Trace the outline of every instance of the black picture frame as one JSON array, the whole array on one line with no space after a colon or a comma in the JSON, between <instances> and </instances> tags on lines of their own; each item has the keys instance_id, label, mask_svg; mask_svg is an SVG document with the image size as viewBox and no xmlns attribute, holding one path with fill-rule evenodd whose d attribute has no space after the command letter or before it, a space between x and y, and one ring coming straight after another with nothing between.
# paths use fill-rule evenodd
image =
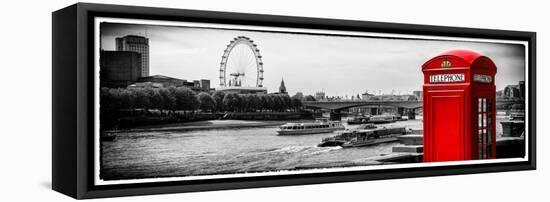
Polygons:
<instances>
[{"instance_id":1,"label":"black picture frame","mask_svg":"<svg viewBox=\"0 0 550 202\"><path fill-rule=\"evenodd\" d=\"M52 42L53 50L52 61L52 84L53 88L52 103L53 112L52 135L52 189L78 199L138 195L188 192L297 185L403 178L528 170L536 170L536 32L482 29L374 22L266 15L160 8L78 3L52 13ZM528 132L528 162L493 163L466 165L460 165L356 171L235 178L161 182L132 184L106 185L96 186L93 182L94 162L93 143L94 119L94 84L93 71L94 45L93 34L95 17L109 17L139 19L196 22L247 25L257 25L290 28L300 28L383 33L443 36L526 41L529 45L528 68L529 103L527 109L529 113Z\"/></svg>"}]
</instances>

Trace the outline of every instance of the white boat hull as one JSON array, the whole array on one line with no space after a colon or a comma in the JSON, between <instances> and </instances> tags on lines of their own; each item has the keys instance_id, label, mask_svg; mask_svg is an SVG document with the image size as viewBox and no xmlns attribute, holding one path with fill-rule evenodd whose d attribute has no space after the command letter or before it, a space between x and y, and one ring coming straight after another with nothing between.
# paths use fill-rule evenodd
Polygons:
<instances>
[{"instance_id":1,"label":"white boat hull","mask_svg":"<svg viewBox=\"0 0 550 202\"><path fill-rule=\"evenodd\" d=\"M343 126L342 127L324 128L305 129L293 130L277 130L278 134L281 135L299 135L308 134L327 133L331 133L338 130L341 130L346 129Z\"/></svg>"}]
</instances>

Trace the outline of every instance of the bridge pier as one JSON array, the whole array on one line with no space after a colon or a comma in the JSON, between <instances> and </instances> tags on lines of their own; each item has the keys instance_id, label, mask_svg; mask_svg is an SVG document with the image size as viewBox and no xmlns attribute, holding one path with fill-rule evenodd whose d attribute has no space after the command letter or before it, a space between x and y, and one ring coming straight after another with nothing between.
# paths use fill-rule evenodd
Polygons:
<instances>
[{"instance_id":1,"label":"bridge pier","mask_svg":"<svg viewBox=\"0 0 550 202\"><path fill-rule=\"evenodd\" d=\"M408 119L411 120L415 120L416 118L416 116L415 109L409 109L408 112Z\"/></svg>"},{"instance_id":2,"label":"bridge pier","mask_svg":"<svg viewBox=\"0 0 550 202\"><path fill-rule=\"evenodd\" d=\"M379 108L377 107L372 107L374 108L370 108L370 115L379 115Z\"/></svg>"},{"instance_id":3,"label":"bridge pier","mask_svg":"<svg viewBox=\"0 0 550 202\"><path fill-rule=\"evenodd\" d=\"M340 121L342 116L340 110L331 110L329 114L329 119L333 121Z\"/></svg>"},{"instance_id":4,"label":"bridge pier","mask_svg":"<svg viewBox=\"0 0 550 202\"><path fill-rule=\"evenodd\" d=\"M405 115L405 108L403 107L398 107L397 110L397 114L398 114L400 118Z\"/></svg>"}]
</instances>

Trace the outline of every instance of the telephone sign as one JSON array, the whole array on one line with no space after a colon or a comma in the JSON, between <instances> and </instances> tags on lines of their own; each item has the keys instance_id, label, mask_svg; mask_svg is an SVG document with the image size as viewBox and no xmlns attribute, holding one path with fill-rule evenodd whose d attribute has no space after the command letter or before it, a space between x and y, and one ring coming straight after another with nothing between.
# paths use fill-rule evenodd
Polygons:
<instances>
[{"instance_id":1,"label":"telephone sign","mask_svg":"<svg viewBox=\"0 0 550 202\"><path fill-rule=\"evenodd\" d=\"M475 74L473 75L473 79L475 82L486 83L491 83L492 81L492 77L487 75Z\"/></svg>"},{"instance_id":2,"label":"telephone sign","mask_svg":"<svg viewBox=\"0 0 550 202\"><path fill-rule=\"evenodd\" d=\"M465 81L464 77L465 78L464 74L437 74L433 75L430 75L430 83L447 82L461 82Z\"/></svg>"}]
</instances>

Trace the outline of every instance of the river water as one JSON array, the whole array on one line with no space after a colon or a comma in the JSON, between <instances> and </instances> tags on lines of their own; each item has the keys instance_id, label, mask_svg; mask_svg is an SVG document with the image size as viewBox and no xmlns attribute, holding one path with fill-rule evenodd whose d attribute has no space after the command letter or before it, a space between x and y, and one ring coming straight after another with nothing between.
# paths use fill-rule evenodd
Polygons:
<instances>
[{"instance_id":1,"label":"river water","mask_svg":"<svg viewBox=\"0 0 550 202\"><path fill-rule=\"evenodd\" d=\"M323 138L333 136L333 133L289 136L277 136L276 126L249 128L156 132L127 132L117 133L117 138L112 141L102 141L100 153L100 177L104 180L131 179L163 177L173 177L254 172L285 170L322 165L329 167L336 167L348 165L355 160L390 153L393 146L397 145L397 142L387 143L369 147L351 148L342 149L341 147L317 147ZM397 122L383 125L405 126L409 128L422 129L422 120L418 119ZM227 124L233 122L229 120L221 121L217 120L211 124ZM345 125L348 128L357 127Z\"/></svg>"}]
</instances>

